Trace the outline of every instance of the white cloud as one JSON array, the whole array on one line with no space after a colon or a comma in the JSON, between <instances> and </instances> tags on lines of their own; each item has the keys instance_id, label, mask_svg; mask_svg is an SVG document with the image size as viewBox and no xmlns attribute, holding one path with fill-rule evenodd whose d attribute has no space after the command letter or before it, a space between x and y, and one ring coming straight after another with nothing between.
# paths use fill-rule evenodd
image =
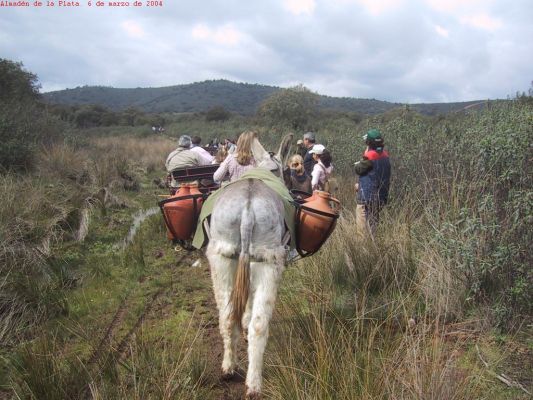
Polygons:
<instances>
[{"instance_id":1,"label":"white cloud","mask_svg":"<svg viewBox=\"0 0 533 400\"><path fill-rule=\"evenodd\" d=\"M218 29L214 32L213 38L216 43L224 45L235 45L239 43L243 37L242 33L238 30L231 26L225 26Z\"/></svg>"},{"instance_id":2,"label":"white cloud","mask_svg":"<svg viewBox=\"0 0 533 400\"><path fill-rule=\"evenodd\" d=\"M143 28L136 22L131 20L126 20L128 21L124 21L121 25L122 29L132 38L141 38L145 37L145 32Z\"/></svg>"},{"instance_id":3,"label":"white cloud","mask_svg":"<svg viewBox=\"0 0 533 400\"><path fill-rule=\"evenodd\" d=\"M284 7L290 12L295 15L300 15L304 14L309 15L313 14L315 7L315 0L284 0Z\"/></svg>"},{"instance_id":4,"label":"white cloud","mask_svg":"<svg viewBox=\"0 0 533 400\"><path fill-rule=\"evenodd\" d=\"M227 25L214 29L209 28L206 24L198 24L193 27L191 34L193 38L200 40L208 41L214 43L221 45L230 46L234 46L240 43L244 36L241 32L232 26L231 25Z\"/></svg>"},{"instance_id":5,"label":"white cloud","mask_svg":"<svg viewBox=\"0 0 533 400\"><path fill-rule=\"evenodd\" d=\"M466 25L469 25L473 27L482 29L492 31L496 30L502 27L502 22L500 19L494 18L486 14L479 14L475 15L466 16L461 18L461 22Z\"/></svg>"},{"instance_id":6,"label":"white cloud","mask_svg":"<svg viewBox=\"0 0 533 400\"><path fill-rule=\"evenodd\" d=\"M432 8L440 12L454 13L462 9L475 7L479 5L485 6L493 1L491 0L425 0Z\"/></svg>"},{"instance_id":7,"label":"white cloud","mask_svg":"<svg viewBox=\"0 0 533 400\"><path fill-rule=\"evenodd\" d=\"M193 38L198 39L206 39L210 37L211 35L211 30L204 24L198 24L194 26L192 30L192 34Z\"/></svg>"},{"instance_id":8,"label":"white cloud","mask_svg":"<svg viewBox=\"0 0 533 400\"><path fill-rule=\"evenodd\" d=\"M435 25L435 31L441 36L447 38L449 37L449 31L441 26L439 25Z\"/></svg>"},{"instance_id":9,"label":"white cloud","mask_svg":"<svg viewBox=\"0 0 533 400\"><path fill-rule=\"evenodd\" d=\"M358 0L358 4L359 3L368 10L371 14L376 16L393 10L399 7L403 4L404 0Z\"/></svg>"}]
</instances>

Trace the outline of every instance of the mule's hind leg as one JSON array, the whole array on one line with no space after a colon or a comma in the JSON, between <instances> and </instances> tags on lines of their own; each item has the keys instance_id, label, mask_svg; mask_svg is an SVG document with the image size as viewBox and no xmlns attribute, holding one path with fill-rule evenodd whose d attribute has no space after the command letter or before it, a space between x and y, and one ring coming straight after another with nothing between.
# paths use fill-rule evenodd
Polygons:
<instances>
[{"instance_id":1,"label":"mule's hind leg","mask_svg":"<svg viewBox=\"0 0 533 400\"><path fill-rule=\"evenodd\" d=\"M244 337L246 342L248 341L248 329L250 322L252 314L251 311L253 302L253 288L251 288L250 294L248 300L246 308L242 318L242 323L243 331L241 336L243 336Z\"/></svg>"},{"instance_id":2,"label":"mule's hind leg","mask_svg":"<svg viewBox=\"0 0 533 400\"><path fill-rule=\"evenodd\" d=\"M283 269L283 265L277 265L272 263L262 262L252 262L251 266L252 276L251 281L253 293L253 301L251 313L251 318L248 327L248 356L249 362L246 380L247 390L248 396L261 393L262 381L263 357L268 337L269 327L269 323L271 319L277 294L277 290Z\"/></svg>"},{"instance_id":3,"label":"mule's hind leg","mask_svg":"<svg viewBox=\"0 0 533 400\"><path fill-rule=\"evenodd\" d=\"M232 322L231 315L231 307L229 303L237 264L237 260L220 255L211 253L208 250L207 255L211 269L211 274L216 302L219 313L219 329L223 340L224 348L224 355L222 365L222 371L225 377L229 377L234 374L237 364L237 347L240 336L240 332L237 326Z\"/></svg>"}]
</instances>

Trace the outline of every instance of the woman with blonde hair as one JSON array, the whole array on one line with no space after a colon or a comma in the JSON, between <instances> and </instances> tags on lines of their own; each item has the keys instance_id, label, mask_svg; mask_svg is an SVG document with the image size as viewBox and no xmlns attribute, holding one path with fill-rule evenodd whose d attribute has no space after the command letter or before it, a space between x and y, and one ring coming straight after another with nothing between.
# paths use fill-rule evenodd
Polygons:
<instances>
[{"instance_id":1,"label":"woman with blonde hair","mask_svg":"<svg viewBox=\"0 0 533 400\"><path fill-rule=\"evenodd\" d=\"M215 155L215 157L213 163L214 164L221 164L226 158L228 154L228 152L225 146L220 146L222 147L219 147Z\"/></svg>"},{"instance_id":2,"label":"woman with blonde hair","mask_svg":"<svg viewBox=\"0 0 533 400\"><path fill-rule=\"evenodd\" d=\"M256 167L257 163L253 156L252 145L257 136L257 132L253 131L244 131L239 137L237 143L235 152L228 155L215 172L212 178L217 182L221 182L225 180L234 181L240 177L246 170Z\"/></svg>"},{"instance_id":3,"label":"woman with blonde hair","mask_svg":"<svg viewBox=\"0 0 533 400\"><path fill-rule=\"evenodd\" d=\"M290 172L290 177L287 182L287 188L290 190L296 190L308 193L312 192L311 182L311 178L305 171L303 164L303 159L301 155L298 154L291 156L289 164Z\"/></svg>"}]
</instances>

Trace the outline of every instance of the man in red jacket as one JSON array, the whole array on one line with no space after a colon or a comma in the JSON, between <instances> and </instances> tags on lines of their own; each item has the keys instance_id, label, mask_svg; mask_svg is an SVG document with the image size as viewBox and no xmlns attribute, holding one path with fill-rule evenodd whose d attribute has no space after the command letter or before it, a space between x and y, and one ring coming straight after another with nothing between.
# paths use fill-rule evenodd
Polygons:
<instances>
[{"instance_id":1,"label":"man in red jacket","mask_svg":"<svg viewBox=\"0 0 533 400\"><path fill-rule=\"evenodd\" d=\"M359 178L356 184L357 197L356 220L358 232L364 235L367 231L373 239L378 224L380 211L387 202L388 198L390 182L391 168L388 152L384 150L384 141L381 132L376 129L371 129L363 137L367 146L365 151L361 160L355 163L355 172Z\"/></svg>"}]
</instances>

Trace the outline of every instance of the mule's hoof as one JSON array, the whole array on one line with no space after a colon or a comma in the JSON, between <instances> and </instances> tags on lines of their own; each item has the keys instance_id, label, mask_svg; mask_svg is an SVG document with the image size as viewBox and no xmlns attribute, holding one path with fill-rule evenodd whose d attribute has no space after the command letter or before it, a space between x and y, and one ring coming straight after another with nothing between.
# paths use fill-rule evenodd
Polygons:
<instances>
[{"instance_id":1,"label":"mule's hoof","mask_svg":"<svg viewBox=\"0 0 533 400\"><path fill-rule=\"evenodd\" d=\"M236 375L236 372L234 371L230 372L224 373L221 375L221 380L224 381L229 381L233 380Z\"/></svg>"},{"instance_id":2,"label":"mule's hoof","mask_svg":"<svg viewBox=\"0 0 533 400\"><path fill-rule=\"evenodd\" d=\"M222 374L221 379L222 381L243 382L244 382L245 378L245 375L239 368L231 372L225 373Z\"/></svg>"},{"instance_id":3,"label":"mule's hoof","mask_svg":"<svg viewBox=\"0 0 533 400\"><path fill-rule=\"evenodd\" d=\"M257 392L248 392L246 395L246 399L249 400L261 400L262 398L262 397L261 393Z\"/></svg>"}]
</instances>

